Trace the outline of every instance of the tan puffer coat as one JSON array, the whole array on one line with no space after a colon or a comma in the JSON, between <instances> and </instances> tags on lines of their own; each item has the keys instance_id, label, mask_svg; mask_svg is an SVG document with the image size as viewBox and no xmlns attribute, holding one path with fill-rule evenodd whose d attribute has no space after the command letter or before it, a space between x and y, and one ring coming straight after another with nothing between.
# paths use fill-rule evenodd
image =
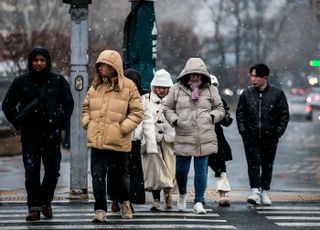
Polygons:
<instances>
[{"instance_id":1,"label":"tan puffer coat","mask_svg":"<svg viewBox=\"0 0 320 230\"><path fill-rule=\"evenodd\" d=\"M217 151L217 139L215 131L215 123L219 122L224 116L225 112L223 106L220 96L216 87L207 83L200 89L200 96L198 100L191 100L191 90L180 81L183 77L193 73L195 73L203 75L203 79L206 78L207 82L210 82L210 76L204 63L200 58L190 58L185 67L177 79L179 82L174 85L170 90L165 103L164 112L166 118L171 125L177 121L177 125L175 128L176 133L174 145L174 151L176 155L183 156L203 156L218 152Z\"/></svg>"},{"instance_id":2,"label":"tan puffer coat","mask_svg":"<svg viewBox=\"0 0 320 230\"><path fill-rule=\"evenodd\" d=\"M83 104L82 124L85 129L87 129L87 146L93 148L127 152L131 151L132 132L143 119L143 105L141 101L140 95L136 87L134 82L128 79L123 75L122 60L120 55L118 52L111 50L104 50L99 56L96 63L104 63L113 67L118 72L117 84L111 87L103 83L100 75L97 76L89 90Z\"/></svg>"}]
</instances>

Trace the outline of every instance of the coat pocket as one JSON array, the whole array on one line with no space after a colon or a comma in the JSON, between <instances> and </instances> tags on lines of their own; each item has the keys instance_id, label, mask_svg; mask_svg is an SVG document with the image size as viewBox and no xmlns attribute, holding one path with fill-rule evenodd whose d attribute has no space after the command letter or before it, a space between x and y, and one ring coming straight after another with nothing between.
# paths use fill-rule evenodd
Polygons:
<instances>
[{"instance_id":1,"label":"coat pocket","mask_svg":"<svg viewBox=\"0 0 320 230\"><path fill-rule=\"evenodd\" d=\"M88 123L87 130L87 139L88 143L94 143L94 138L96 137L97 127L97 123L93 121L91 121Z\"/></svg>"},{"instance_id":2,"label":"coat pocket","mask_svg":"<svg viewBox=\"0 0 320 230\"><path fill-rule=\"evenodd\" d=\"M120 147L123 146L124 138L123 134L121 132L120 124L116 122L114 122L109 125L110 126L105 127L104 144L114 146Z\"/></svg>"}]
</instances>

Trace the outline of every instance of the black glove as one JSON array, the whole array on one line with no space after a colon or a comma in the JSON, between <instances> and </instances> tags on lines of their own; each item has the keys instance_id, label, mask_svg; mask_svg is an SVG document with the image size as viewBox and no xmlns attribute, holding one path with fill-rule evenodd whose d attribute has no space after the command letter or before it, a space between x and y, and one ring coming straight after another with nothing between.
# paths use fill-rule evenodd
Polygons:
<instances>
[{"instance_id":1,"label":"black glove","mask_svg":"<svg viewBox=\"0 0 320 230\"><path fill-rule=\"evenodd\" d=\"M214 123L214 117L215 119L214 115L211 115L212 123L213 125Z\"/></svg>"},{"instance_id":2,"label":"black glove","mask_svg":"<svg viewBox=\"0 0 320 230\"><path fill-rule=\"evenodd\" d=\"M176 120L172 123L173 127L177 127L177 120Z\"/></svg>"}]
</instances>

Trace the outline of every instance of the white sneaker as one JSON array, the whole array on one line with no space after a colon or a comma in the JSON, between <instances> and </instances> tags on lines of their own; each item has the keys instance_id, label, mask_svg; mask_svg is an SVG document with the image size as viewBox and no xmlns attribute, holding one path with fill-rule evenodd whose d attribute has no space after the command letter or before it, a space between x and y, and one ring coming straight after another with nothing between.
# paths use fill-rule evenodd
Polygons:
<instances>
[{"instance_id":1,"label":"white sneaker","mask_svg":"<svg viewBox=\"0 0 320 230\"><path fill-rule=\"evenodd\" d=\"M180 211L185 211L186 209L186 204L187 194L182 195L180 194L179 193L179 198L177 204L177 209Z\"/></svg>"},{"instance_id":2,"label":"white sneaker","mask_svg":"<svg viewBox=\"0 0 320 230\"><path fill-rule=\"evenodd\" d=\"M268 206L272 205L272 203L268 195L268 192L266 190L262 190L261 195L261 201L262 205L264 205Z\"/></svg>"},{"instance_id":3,"label":"white sneaker","mask_svg":"<svg viewBox=\"0 0 320 230\"><path fill-rule=\"evenodd\" d=\"M258 188L252 188L251 190L251 194L249 197L248 195L247 202L254 205L260 205L261 203L261 196L260 196L261 194Z\"/></svg>"},{"instance_id":4,"label":"white sneaker","mask_svg":"<svg viewBox=\"0 0 320 230\"><path fill-rule=\"evenodd\" d=\"M197 202L194 206L194 213L199 214L206 214L206 210L203 208L203 204L201 202Z\"/></svg>"},{"instance_id":5,"label":"white sneaker","mask_svg":"<svg viewBox=\"0 0 320 230\"><path fill-rule=\"evenodd\" d=\"M93 222L107 222L106 215L108 214L103 210L99 209L95 211L95 215L92 221Z\"/></svg>"}]
</instances>

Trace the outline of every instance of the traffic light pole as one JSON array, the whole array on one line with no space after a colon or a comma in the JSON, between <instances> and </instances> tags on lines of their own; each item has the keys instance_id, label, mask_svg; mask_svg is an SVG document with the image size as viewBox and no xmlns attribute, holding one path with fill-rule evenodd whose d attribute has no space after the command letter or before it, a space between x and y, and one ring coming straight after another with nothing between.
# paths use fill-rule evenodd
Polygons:
<instances>
[{"instance_id":1,"label":"traffic light pole","mask_svg":"<svg viewBox=\"0 0 320 230\"><path fill-rule=\"evenodd\" d=\"M87 178L88 164L88 150L86 146L86 134L81 125L82 109L82 104L86 95L88 86L88 5L92 1L80 0L63 0L64 3L70 3L71 27L71 64L70 62L71 70L71 89L75 104L73 113L71 118L70 143L70 199L83 200L88 199L88 182Z\"/></svg>"}]
</instances>

